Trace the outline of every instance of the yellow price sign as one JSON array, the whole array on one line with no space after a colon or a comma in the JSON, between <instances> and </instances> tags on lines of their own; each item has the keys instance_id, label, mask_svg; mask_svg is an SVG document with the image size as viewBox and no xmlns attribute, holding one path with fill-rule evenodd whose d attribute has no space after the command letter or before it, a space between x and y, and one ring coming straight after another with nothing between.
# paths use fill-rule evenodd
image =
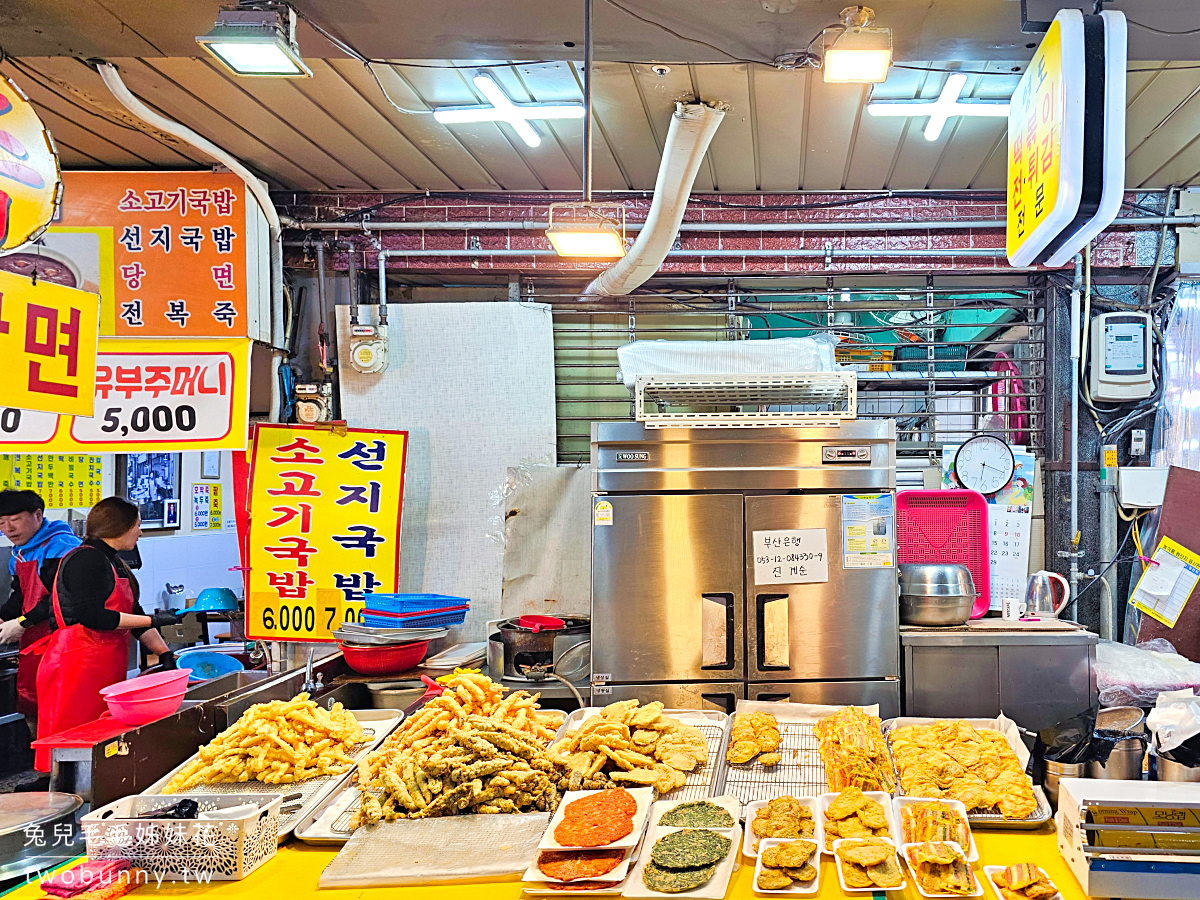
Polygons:
<instances>
[{"instance_id":1,"label":"yellow price sign","mask_svg":"<svg viewBox=\"0 0 1200 900\"><path fill-rule=\"evenodd\" d=\"M0 271L0 357L10 361L3 402L11 408L90 417L93 413L99 326L99 295L48 282Z\"/></svg>"},{"instance_id":2,"label":"yellow price sign","mask_svg":"<svg viewBox=\"0 0 1200 900\"><path fill-rule=\"evenodd\" d=\"M360 621L364 591L391 592L396 590L400 545L407 432L361 429L332 430L309 426L259 425L255 432L250 485L250 519L246 625L248 638L327 642L343 621Z\"/></svg>"}]
</instances>

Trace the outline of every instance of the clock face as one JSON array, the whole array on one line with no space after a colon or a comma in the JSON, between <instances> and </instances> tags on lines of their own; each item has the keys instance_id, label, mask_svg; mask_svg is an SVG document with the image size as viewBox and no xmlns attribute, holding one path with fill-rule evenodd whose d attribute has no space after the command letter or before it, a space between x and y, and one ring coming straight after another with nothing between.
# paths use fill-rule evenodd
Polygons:
<instances>
[{"instance_id":1,"label":"clock face","mask_svg":"<svg viewBox=\"0 0 1200 900\"><path fill-rule=\"evenodd\" d=\"M960 482L963 486L986 495L994 494L1008 484L1014 473L1015 463L1012 451L1002 439L989 435L983 435L969 440L960 447L955 458L955 471Z\"/></svg>"}]
</instances>

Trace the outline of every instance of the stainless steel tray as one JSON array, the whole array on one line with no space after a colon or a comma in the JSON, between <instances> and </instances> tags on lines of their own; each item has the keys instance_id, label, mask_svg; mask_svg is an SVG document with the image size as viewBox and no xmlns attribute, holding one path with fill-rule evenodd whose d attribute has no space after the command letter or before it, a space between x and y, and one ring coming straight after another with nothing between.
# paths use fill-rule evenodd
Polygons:
<instances>
[{"instance_id":1,"label":"stainless steel tray","mask_svg":"<svg viewBox=\"0 0 1200 900\"><path fill-rule=\"evenodd\" d=\"M659 795L658 799L683 800L702 799L720 794L719 785L720 766L723 762L728 740L730 717L724 713L712 710L684 709L664 709L663 714L675 717L687 724L696 726L703 732L707 741L708 754L704 765L687 774L687 780L683 786L667 793ZM600 713L602 707L588 707L575 710L565 718L556 735L557 741L576 729L585 719Z\"/></svg>"},{"instance_id":2,"label":"stainless steel tray","mask_svg":"<svg viewBox=\"0 0 1200 900\"><path fill-rule=\"evenodd\" d=\"M1053 818L1053 812L1042 787L1034 784L1033 791L1038 807L1034 813L1023 819L1007 818L997 811L974 810L967 813L968 824L972 827L1000 830L1036 830ZM955 721L952 719L929 717L904 717L903 725L930 724L940 721ZM1015 746L1013 734L1005 734L1010 747L1020 760L1023 756L1028 757L1028 750L1023 744ZM888 719L881 724L885 738L889 737L891 730L896 727L897 719ZM905 796L899 772L893 759L893 769L896 775L896 796ZM993 730L1001 730L985 724L996 720L963 718L976 727L989 727ZM887 741L889 755L891 755L890 737Z\"/></svg>"},{"instance_id":3,"label":"stainless steel tray","mask_svg":"<svg viewBox=\"0 0 1200 900\"><path fill-rule=\"evenodd\" d=\"M308 810L317 806L342 782L352 774L353 766L347 773L323 776L296 783L284 784L269 784L255 780L195 786L187 791L185 795L224 794L278 794L286 796L300 795L283 803L280 817L279 838L280 844L291 835L296 824ZM350 710L368 733L368 741L356 746L352 755L356 761L383 741L402 721L404 713L388 709ZM145 794L160 794L175 775L193 761L199 754L195 754L140 793Z\"/></svg>"},{"instance_id":4,"label":"stainless steel tray","mask_svg":"<svg viewBox=\"0 0 1200 900\"><path fill-rule=\"evenodd\" d=\"M812 723L779 721L782 743L778 750L781 755L780 764L767 768L753 762L740 765L727 762L722 751L718 794L726 794L739 798L744 816L746 805L756 800L769 800L781 796L818 796L828 791L825 767L818 751L818 742Z\"/></svg>"},{"instance_id":5,"label":"stainless steel tray","mask_svg":"<svg viewBox=\"0 0 1200 900\"><path fill-rule=\"evenodd\" d=\"M349 827L349 822L359 805L360 792L352 780L355 771L351 770L342 777L337 785L299 815L293 826L294 836L302 842L317 845L344 845L354 833Z\"/></svg>"}]
</instances>

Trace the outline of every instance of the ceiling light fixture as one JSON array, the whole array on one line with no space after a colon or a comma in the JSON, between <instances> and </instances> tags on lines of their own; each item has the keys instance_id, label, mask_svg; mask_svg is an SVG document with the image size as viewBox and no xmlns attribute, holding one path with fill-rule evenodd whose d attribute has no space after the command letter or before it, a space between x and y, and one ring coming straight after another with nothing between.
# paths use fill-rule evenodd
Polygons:
<instances>
[{"instance_id":1,"label":"ceiling light fixture","mask_svg":"<svg viewBox=\"0 0 1200 900\"><path fill-rule=\"evenodd\" d=\"M549 222L546 234L559 256L585 258L620 258L625 256L625 206L619 203L595 204L592 198L593 151L592 132L592 82L591 77L593 64L592 15L592 0L584 0L584 40L585 44L583 76L584 110L583 182L582 201L575 203L554 203L549 206Z\"/></svg>"},{"instance_id":2,"label":"ceiling light fixture","mask_svg":"<svg viewBox=\"0 0 1200 900\"><path fill-rule=\"evenodd\" d=\"M842 32L824 52L823 61L823 80L827 83L877 83L886 80L892 57L892 33L890 28L869 27L875 18L874 10L864 6L852 6L842 10L840 17L842 21Z\"/></svg>"},{"instance_id":3,"label":"ceiling light fixture","mask_svg":"<svg viewBox=\"0 0 1200 900\"><path fill-rule=\"evenodd\" d=\"M923 134L927 140L933 141L938 139L948 119L957 116L988 117L1008 117L1010 105L1008 100L992 100L960 99L962 90L967 80L965 74L955 73L948 77L938 97L933 100L871 100L867 106L867 113L872 116L929 117Z\"/></svg>"},{"instance_id":4,"label":"ceiling light fixture","mask_svg":"<svg viewBox=\"0 0 1200 900\"><path fill-rule=\"evenodd\" d=\"M313 73L301 58L295 34L297 13L285 3L261 2L250 5L221 8L214 27L207 35L196 37L195 41L235 75L262 77L312 77Z\"/></svg>"},{"instance_id":5,"label":"ceiling light fixture","mask_svg":"<svg viewBox=\"0 0 1200 900\"><path fill-rule=\"evenodd\" d=\"M473 82L480 92L488 100L490 105L443 107L435 109L433 113L435 120L443 124L456 124L482 122L507 122L530 148L541 144L541 134L530 124L530 120L567 119L579 119L585 116L584 107L578 103L564 104L538 103L513 103L491 76L482 73L474 77Z\"/></svg>"}]
</instances>

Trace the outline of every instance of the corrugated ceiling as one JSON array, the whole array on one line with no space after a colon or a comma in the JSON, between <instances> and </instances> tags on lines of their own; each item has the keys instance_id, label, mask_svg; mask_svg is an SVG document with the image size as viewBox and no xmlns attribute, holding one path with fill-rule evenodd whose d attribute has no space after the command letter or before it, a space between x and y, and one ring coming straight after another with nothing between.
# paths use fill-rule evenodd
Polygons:
<instances>
[{"instance_id":1,"label":"corrugated ceiling","mask_svg":"<svg viewBox=\"0 0 1200 900\"><path fill-rule=\"evenodd\" d=\"M855 189L996 189L1004 186L1006 146L1003 119L952 119L937 142L924 140L923 121L872 117L864 114L866 100L937 96L947 73L894 67L887 82L879 86L827 85L811 70L789 72L748 64L677 64L662 78L645 65L604 62L596 70L596 189L601 190L652 190L673 103L680 98L724 102L730 107L696 182L696 189L732 192ZM236 79L206 59L178 57L115 59L132 91L167 115L185 123L247 162L275 187L303 190L571 190L579 187L582 123L573 121L537 123L546 140L529 149L505 124L439 125L430 115L406 114L391 108L363 65L350 59L310 59L313 79ZM94 72L75 58L60 56L8 59L2 67L37 103L68 167L160 168L208 165L197 151L136 122L116 104ZM1127 184L1131 188L1200 183L1200 66L1146 62L1130 64ZM471 82L472 68L376 68L396 103L414 110L483 101ZM514 101L580 100L579 64L511 64L490 70ZM986 99L1008 97L1024 63L931 61L907 66L970 71L964 96ZM445 59L441 65L472 65Z\"/></svg>"}]
</instances>

